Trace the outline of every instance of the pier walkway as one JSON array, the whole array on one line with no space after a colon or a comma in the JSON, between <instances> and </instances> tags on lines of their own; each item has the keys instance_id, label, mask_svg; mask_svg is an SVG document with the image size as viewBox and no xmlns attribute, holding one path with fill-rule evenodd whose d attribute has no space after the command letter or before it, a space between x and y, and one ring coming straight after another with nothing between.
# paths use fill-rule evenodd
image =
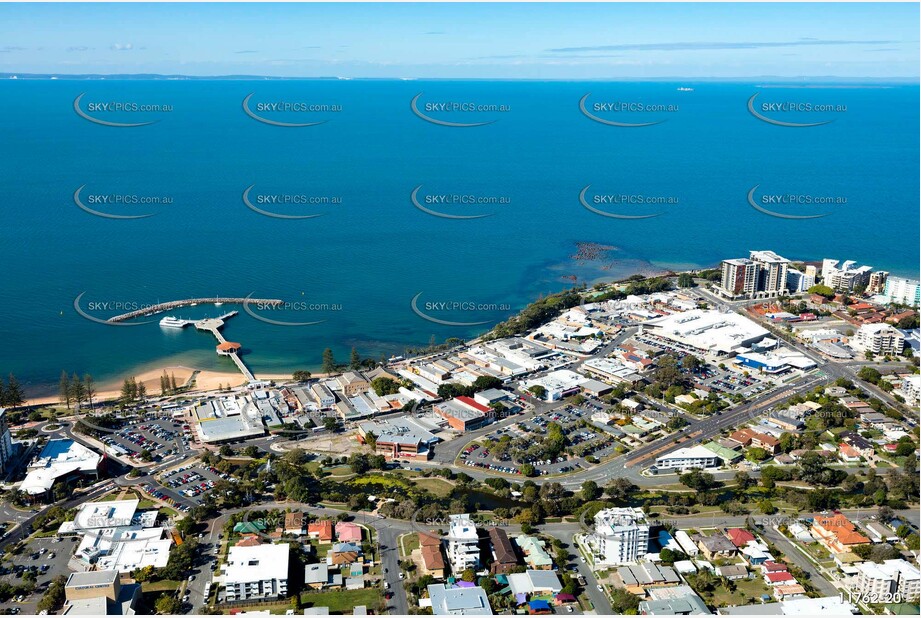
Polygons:
<instances>
[{"instance_id":1,"label":"pier walkway","mask_svg":"<svg viewBox=\"0 0 921 618\"><path fill-rule=\"evenodd\" d=\"M221 355L229 357L235 364L240 371L249 382L253 382L257 379L243 362L238 353L237 349L229 349L225 351L220 350L221 346L225 344L230 344L219 330L224 326L226 320L238 314L238 311L232 311L218 317L202 319L193 322L197 330L210 332L218 341L218 350ZM233 344L238 348L239 344Z\"/></svg>"},{"instance_id":2,"label":"pier walkway","mask_svg":"<svg viewBox=\"0 0 921 618\"><path fill-rule=\"evenodd\" d=\"M107 322L114 323L120 322L143 316L148 316L165 311L178 308L200 304L213 304L218 305L225 304L237 304L280 305L284 302L278 299L259 299L244 297L212 297L210 298L199 298L178 300L166 302L121 314L107 319Z\"/></svg>"}]
</instances>

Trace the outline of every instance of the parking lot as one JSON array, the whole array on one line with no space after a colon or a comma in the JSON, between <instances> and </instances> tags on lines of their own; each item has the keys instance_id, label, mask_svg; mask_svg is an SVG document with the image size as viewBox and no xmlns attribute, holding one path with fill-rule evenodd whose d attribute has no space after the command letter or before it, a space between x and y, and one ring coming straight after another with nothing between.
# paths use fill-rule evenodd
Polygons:
<instances>
[{"instance_id":1,"label":"parking lot","mask_svg":"<svg viewBox=\"0 0 921 618\"><path fill-rule=\"evenodd\" d=\"M101 436L100 440L119 455L129 457L137 461L141 461L141 454L145 451L150 454L151 461L158 462L164 458L175 453L183 453L188 450L188 439L183 433L183 426L179 423L170 419L128 421L119 431Z\"/></svg>"},{"instance_id":2,"label":"parking lot","mask_svg":"<svg viewBox=\"0 0 921 618\"><path fill-rule=\"evenodd\" d=\"M635 335L634 340L647 348L673 355L680 364L684 357L688 355L693 355L702 361L702 365L693 371L682 369L682 373L694 382L721 393L732 395L741 395L748 398L755 396L773 387L769 380L764 380L751 374L746 376L741 372L728 369L722 369L718 366L706 362L699 353L691 348L672 341L667 341L651 335ZM722 364L728 366L733 362L727 358Z\"/></svg>"},{"instance_id":3,"label":"parking lot","mask_svg":"<svg viewBox=\"0 0 921 618\"><path fill-rule=\"evenodd\" d=\"M468 445L460 455L460 459L468 466L506 474L521 475L521 465L532 464L539 476L562 474L588 468L592 465L584 459L589 456L601 458L612 454L619 445L611 434L591 425L585 426L598 404L586 402L583 407L570 406L525 419L496 430L488 434L475 443ZM540 443L547 432L547 428L553 422L562 427L567 443L564 451L553 458L530 452L533 446Z\"/></svg>"},{"instance_id":4,"label":"parking lot","mask_svg":"<svg viewBox=\"0 0 921 618\"><path fill-rule=\"evenodd\" d=\"M206 493L213 488L218 481L225 480L234 481L233 477L214 468L201 464L184 466L160 476L159 480L164 486L172 489L196 503L200 504L203 500Z\"/></svg>"},{"instance_id":5,"label":"parking lot","mask_svg":"<svg viewBox=\"0 0 921 618\"><path fill-rule=\"evenodd\" d=\"M36 614L38 602L54 577L61 574L69 574L70 570L67 565L77 544L77 537L49 537L35 539L28 543L21 553L12 556L10 560L4 560L0 566L0 579L12 585L22 584L27 577L26 572L31 570L36 576L34 592L21 600L14 598L4 603L0 603L0 612L9 613Z\"/></svg>"}]
</instances>

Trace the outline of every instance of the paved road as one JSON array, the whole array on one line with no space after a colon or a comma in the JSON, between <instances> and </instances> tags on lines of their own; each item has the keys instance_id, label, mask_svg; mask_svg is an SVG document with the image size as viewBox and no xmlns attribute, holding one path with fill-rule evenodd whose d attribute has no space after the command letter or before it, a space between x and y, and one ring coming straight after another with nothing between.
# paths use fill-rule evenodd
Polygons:
<instances>
[{"instance_id":1,"label":"paved road","mask_svg":"<svg viewBox=\"0 0 921 618\"><path fill-rule=\"evenodd\" d=\"M785 558L810 575L809 580L812 585L821 592L822 596L838 596L839 590L830 583L816 566L788 539L774 527L764 526L762 533L765 538L782 550Z\"/></svg>"}]
</instances>

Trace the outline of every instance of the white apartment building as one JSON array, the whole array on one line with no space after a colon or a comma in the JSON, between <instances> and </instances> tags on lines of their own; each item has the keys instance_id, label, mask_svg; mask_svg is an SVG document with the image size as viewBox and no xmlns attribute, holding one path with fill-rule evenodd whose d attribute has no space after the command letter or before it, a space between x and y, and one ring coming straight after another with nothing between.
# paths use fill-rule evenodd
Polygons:
<instances>
[{"instance_id":1,"label":"white apartment building","mask_svg":"<svg viewBox=\"0 0 921 618\"><path fill-rule=\"evenodd\" d=\"M900 277L895 277L891 276L886 279L882 301L890 303L897 303L917 307L921 304L921 282Z\"/></svg>"},{"instance_id":2,"label":"white apartment building","mask_svg":"<svg viewBox=\"0 0 921 618\"><path fill-rule=\"evenodd\" d=\"M469 514L452 514L450 518L449 535L447 541L447 556L455 575L459 575L462 571L468 568L478 568L480 564L479 538L476 527Z\"/></svg>"},{"instance_id":3,"label":"white apartment building","mask_svg":"<svg viewBox=\"0 0 921 618\"><path fill-rule=\"evenodd\" d=\"M697 468L703 469L717 467L720 465L720 460L714 452L702 446L698 445L693 447L683 448L661 456L656 459L656 468L660 470L681 470Z\"/></svg>"},{"instance_id":4,"label":"white apartment building","mask_svg":"<svg viewBox=\"0 0 921 618\"><path fill-rule=\"evenodd\" d=\"M824 259L822 265L823 284L837 291L851 291L858 287L869 285L872 267L866 265L858 267L855 261L849 260L840 265L838 260Z\"/></svg>"},{"instance_id":5,"label":"white apartment building","mask_svg":"<svg viewBox=\"0 0 921 618\"><path fill-rule=\"evenodd\" d=\"M586 541L595 559L595 567L619 565L635 562L647 554L649 542L649 523L641 508L607 508L598 512L595 517L595 532L586 537Z\"/></svg>"},{"instance_id":6,"label":"white apartment building","mask_svg":"<svg viewBox=\"0 0 921 618\"><path fill-rule=\"evenodd\" d=\"M876 355L883 355L887 354L898 355L902 353L905 343L904 334L892 325L878 323L880 324L865 324L860 327L851 341L851 347L861 352L871 352Z\"/></svg>"},{"instance_id":7,"label":"white apartment building","mask_svg":"<svg viewBox=\"0 0 921 618\"><path fill-rule=\"evenodd\" d=\"M276 545L268 544L246 547L231 547L224 570L224 580L227 601L239 601L253 599L264 599L281 598L287 595L288 574L290 549L288 544Z\"/></svg>"},{"instance_id":8,"label":"white apartment building","mask_svg":"<svg viewBox=\"0 0 921 618\"><path fill-rule=\"evenodd\" d=\"M898 390L903 396L909 405L917 407L921 404L921 375L915 374L904 377Z\"/></svg>"},{"instance_id":9,"label":"white apartment building","mask_svg":"<svg viewBox=\"0 0 921 618\"><path fill-rule=\"evenodd\" d=\"M879 599L889 599L900 598L900 602L918 601L921 590L921 571L903 559L885 560L882 565L871 562L864 562L856 565L857 573L855 577L855 590L862 598Z\"/></svg>"}]
</instances>

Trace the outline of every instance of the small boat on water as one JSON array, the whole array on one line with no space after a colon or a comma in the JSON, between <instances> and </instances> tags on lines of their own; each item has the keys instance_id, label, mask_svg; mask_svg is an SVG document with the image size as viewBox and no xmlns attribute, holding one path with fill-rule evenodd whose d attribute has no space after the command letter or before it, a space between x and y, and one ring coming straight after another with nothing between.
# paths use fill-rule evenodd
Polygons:
<instances>
[{"instance_id":1,"label":"small boat on water","mask_svg":"<svg viewBox=\"0 0 921 618\"><path fill-rule=\"evenodd\" d=\"M690 92L694 91L694 89L689 87L681 87L677 88L677 91L682 92Z\"/></svg>"}]
</instances>

